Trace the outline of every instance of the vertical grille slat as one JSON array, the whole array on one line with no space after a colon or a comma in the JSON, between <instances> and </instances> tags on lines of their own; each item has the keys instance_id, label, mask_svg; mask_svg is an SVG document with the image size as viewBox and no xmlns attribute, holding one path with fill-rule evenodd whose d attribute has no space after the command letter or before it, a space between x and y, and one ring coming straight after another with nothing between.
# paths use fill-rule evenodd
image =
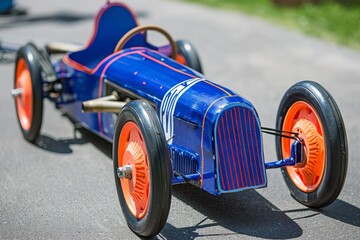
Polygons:
<instances>
[{"instance_id":1,"label":"vertical grille slat","mask_svg":"<svg viewBox=\"0 0 360 240\"><path fill-rule=\"evenodd\" d=\"M262 151L260 126L259 125L254 114L253 110L246 107L238 106L234 106L223 111L218 118L215 129L216 153L217 157L216 162L218 174L217 178L218 188L221 192L235 191L243 189L261 187L266 185L266 181Z\"/></svg>"}]
</instances>

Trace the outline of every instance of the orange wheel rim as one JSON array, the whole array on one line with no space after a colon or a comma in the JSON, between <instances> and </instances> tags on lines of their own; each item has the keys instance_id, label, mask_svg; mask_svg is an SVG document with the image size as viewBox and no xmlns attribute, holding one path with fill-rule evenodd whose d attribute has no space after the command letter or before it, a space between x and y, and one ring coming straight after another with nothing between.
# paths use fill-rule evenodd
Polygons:
<instances>
[{"instance_id":1,"label":"orange wheel rim","mask_svg":"<svg viewBox=\"0 0 360 240\"><path fill-rule=\"evenodd\" d=\"M22 94L16 97L15 101L16 101L17 112L19 120L21 127L25 130L29 130L31 125L32 120L33 106L33 97L32 84L30 72L26 63L22 57L18 62L16 72L15 84L15 88L22 90Z\"/></svg>"},{"instance_id":2,"label":"orange wheel rim","mask_svg":"<svg viewBox=\"0 0 360 240\"><path fill-rule=\"evenodd\" d=\"M324 131L319 117L315 109L307 103L303 101L297 101L289 109L284 119L283 128L284 131L288 131L297 132L304 145L305 159L303 163L296 166L290 166L286 167L286 170L293 183L295 184L297 188L304 192L313 192L318 188L322 180L324 173L326 160L325 151L326 153L325 144ZM283 157L286 158L290 157L290 150L293 140L282 138L282 149Z\"/></svg>"},{"instance_id":3,"label":"orange wheel rim","mask_svg":"<svg viewBox=\"0 0 360 240\"><path fill-rule=\"evenodd\" d=\"M124 198L130 211L136 218L141 219L144 217L147 212L149 203L150 185L150 177L146 147L140 130L134 122L129 121L123 126L120 135L118 150L118 167L126 165L130 165L132 170L132 179L121 178L120 182Z\"/></svg>"}]
</instances>

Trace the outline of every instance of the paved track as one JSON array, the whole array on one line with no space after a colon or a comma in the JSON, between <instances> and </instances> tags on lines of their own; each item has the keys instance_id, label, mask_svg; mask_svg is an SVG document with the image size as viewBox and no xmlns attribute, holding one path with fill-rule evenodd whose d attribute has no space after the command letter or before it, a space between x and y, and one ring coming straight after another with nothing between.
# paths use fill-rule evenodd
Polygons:
<instances>
[{"instance_id":1,"label":"paved track","mask_svg":"<svg viewBox=\"0 0 360 240\"><path fill-rule=\"evenodd\" d=\"M348 175L344 188L338 200L325 209L317 211L304 207L291 198L279 170L268 171L269 188L215 197L188 185L174 186L171 211L166 225L157 239L234 239L249 238L356 239L360 239L360 170L359 158L360 134L360 53L352 50L290 32L253 17L172 1L127 1L140 16L140 22L157 24L170 31L176 39L183 38L193 41L200 54L206 74L209 78L234 90L250 99L258 109L263 125L273 127L278 104L285 90L299 80L308 79L318 81L332 93L342 111L347 131L350 156ZM10 95L13 79L14 63L0 63L0 239L138 239L127 227L118 204L112 170L111 145L86 131L78 132L74 138L73 124L46 101L41 140L38 147L23 140L16 122L14 105ZM36 42L55 41L86 43L92 29L92 17L103 1L92 0L62 1L21 0L17 2L28 7L29 15L25 17L0 17L0 39L8 39L21 43L33 38ZM275 158L274 139L265 137L266 157L269 161Z\"/></svg>"}]
</instances>

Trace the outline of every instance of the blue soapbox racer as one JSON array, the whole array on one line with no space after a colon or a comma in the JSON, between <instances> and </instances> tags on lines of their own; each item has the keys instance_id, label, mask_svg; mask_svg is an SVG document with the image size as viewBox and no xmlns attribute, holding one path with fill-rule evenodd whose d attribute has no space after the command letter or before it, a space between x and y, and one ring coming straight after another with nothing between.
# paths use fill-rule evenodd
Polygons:
<instances>
[{"instance_id":1,"label":"blue soapbox racer","mask_svg":"<svg viewBox=\"0 0 360 240\"><path fill-rule=\"evenodd\" d=\"M87 129L112 143L115 182L122 211L130 228L138 235L148 237L158 234L166 223L170 206L172 184L190 183L212 194L216 195L267 187L266 169L280 168L292 196L301 203L312 208L319 208L329 205L338 197L345 180L347 169L347 139L341 114L333 98L321 85L310 81L299 82L288 89L281 101L277 115L275 129L262 127L257 113L252 103L229 89L209 80L203 75L200 61L194 46L187 41L174 41L170 34L161 28L151 25L139 25L134 12L123 4L107 2L96 16L93 36L84 48L64 44L50 43L40 48L30 42L17 51L14 88L11 92L14 97L19 125L25 139L36 144L42 123L43 99L47 98L70 117ZM264 162L262 133L275 134L278 162ZM167 46L156 46L147 42L147 31L158 31L170 42Z\"/></svg>"}]
</instances>

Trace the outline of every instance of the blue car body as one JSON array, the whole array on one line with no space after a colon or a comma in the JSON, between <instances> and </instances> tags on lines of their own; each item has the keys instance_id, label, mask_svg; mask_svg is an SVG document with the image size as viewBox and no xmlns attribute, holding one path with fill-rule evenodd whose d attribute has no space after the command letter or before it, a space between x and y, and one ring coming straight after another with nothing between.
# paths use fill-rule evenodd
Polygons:
<instances>
[{"instance_id":1,"label":"blue car body","mask_svg":"<svg viewBox=\"0 0 360 240\"><path fill-rule=\"evenodd\" d=\"M145 34L137 34L121 51L113 52L114 45L127 30L137 25L137 21L132 12L124 5L117 3L112 3L101 10L96 20L94 35L87 46L80 51L69 53L62 59L53 63L58 78L62 81L63 91L55 102L57 106L88 129L111 142L114 136L114 130L117 114L113 113L82 113L82 102L108 95L114 90L132 99L143 99L149 102L155 109L162 125L168 142L170 157L173 169L173 184L184 182L189 182L213 194L239 191L247 189L265 187L267 183L265 168L260 120L254 107L249 101L232 91L209 80L202 74L170 58L166 52L147 43ZM121 14L121 23L118 29L109 29L109 21L114 22Z\"/></svg>"}]
</instances>

